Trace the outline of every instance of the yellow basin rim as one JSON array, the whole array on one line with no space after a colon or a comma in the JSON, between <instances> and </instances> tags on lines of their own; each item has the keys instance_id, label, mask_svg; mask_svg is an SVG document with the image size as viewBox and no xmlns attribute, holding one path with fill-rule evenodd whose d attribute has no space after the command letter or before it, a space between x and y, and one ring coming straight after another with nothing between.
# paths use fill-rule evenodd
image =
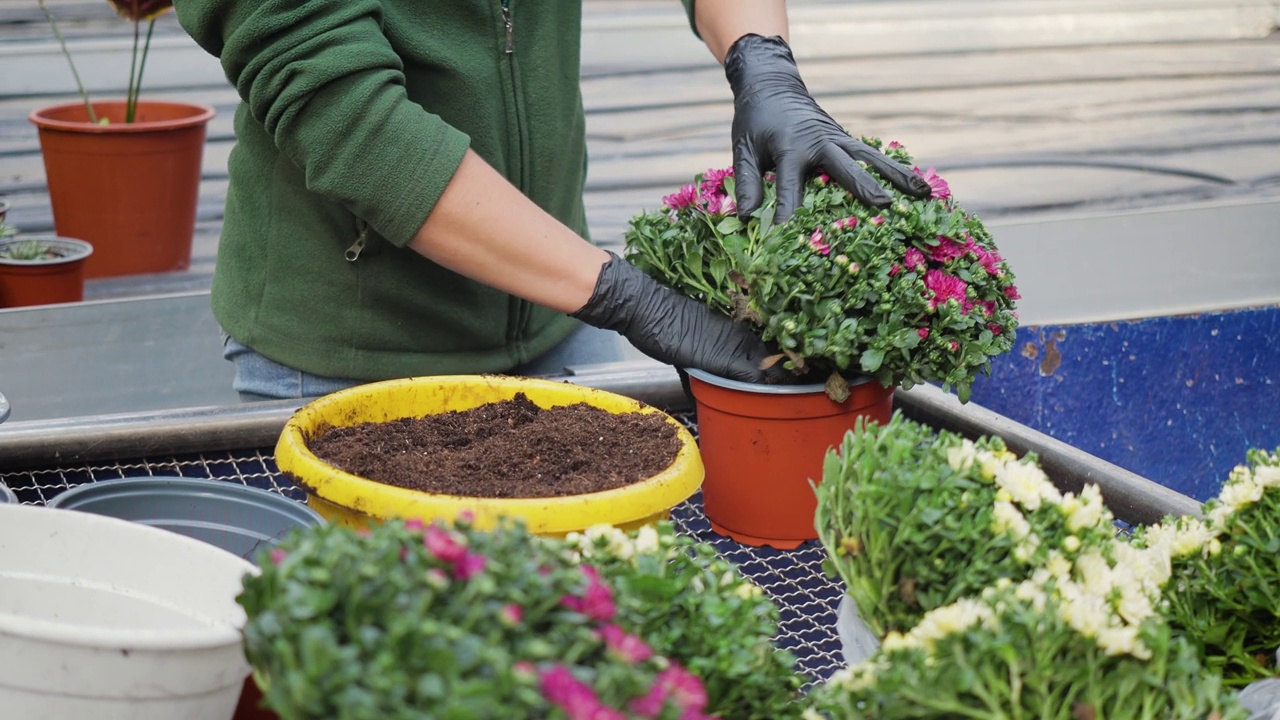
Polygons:
<instances>
[{"instance_id":1,"label":"yellow basin rim","mask_svg":"<svg viewBox=\"0 0 1280 720\"><path fill-rule=\"evenodd\" d=\"M522 517L534 533L565 533L602 523L620 526L660 514L694 494L703 482L704 469L694 438L680 423L658 409L622 395L564 382L493 375L451 375L391 380L366 384L324 396L299 409L286 424L275 449L278 468L311 494L373 520L454 518L463 511L473 511L477 527L492 528L499 516ZM470 409L488 403L512 398L520 391L540 407L547 408L584 402L612 413L657 413L676 429L681 447L673 463L656 476L622 488L575 496L540 498L479 498L427 493L395 487L349 474L318 459L308 448L306 442L331 428Z\"/></svg>"}]
</instances>

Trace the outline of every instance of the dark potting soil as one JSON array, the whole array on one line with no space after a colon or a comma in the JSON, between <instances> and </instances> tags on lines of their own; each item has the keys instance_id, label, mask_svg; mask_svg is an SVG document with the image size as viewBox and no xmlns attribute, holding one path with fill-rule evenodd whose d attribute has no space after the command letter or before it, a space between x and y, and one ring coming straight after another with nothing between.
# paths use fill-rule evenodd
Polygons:
<instances>
[{"instance_id":1,"label":"dark potting soil","mask_svg":"<svg viewBox=\"0 0 1280 720\"><path fill-rule=\"evenodd\" d=\"M329 464L360 477L407 489L471 497L508 498L554 497L614 489L634 483L658 473L670 465L681 447L676 430L659 414L615 414L584 404L542 409L521 392L511 400L495 402L468 410L330 429L308 443L313 454Z\"/></svg>"}]
</instances>

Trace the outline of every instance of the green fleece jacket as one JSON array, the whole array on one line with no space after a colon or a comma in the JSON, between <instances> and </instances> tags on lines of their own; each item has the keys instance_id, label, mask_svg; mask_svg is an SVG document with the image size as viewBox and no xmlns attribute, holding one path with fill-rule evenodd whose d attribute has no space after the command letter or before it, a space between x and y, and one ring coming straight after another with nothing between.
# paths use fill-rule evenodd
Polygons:
<instances>
[{"instance_id":1,"label":"green fleece jacket","mask_svg":"<svg viewBox=\"0 0 1280 720\"><path fill-rule=\"evenodd\" d=\"M177 0L178 21L200 46L216 57L241 98L234 122L237 142L229 158L230 180L212 290L214 316L229 334L277 362L316 374L367 380L416 375L503 371L551 348L577 325L573 318L483 286L432 263L405 246L425 221L469 146L547 212L587 238L582 195L586 170L585 122L580 89L581 1L575 0Z\"/></svg>"}]
</instances>

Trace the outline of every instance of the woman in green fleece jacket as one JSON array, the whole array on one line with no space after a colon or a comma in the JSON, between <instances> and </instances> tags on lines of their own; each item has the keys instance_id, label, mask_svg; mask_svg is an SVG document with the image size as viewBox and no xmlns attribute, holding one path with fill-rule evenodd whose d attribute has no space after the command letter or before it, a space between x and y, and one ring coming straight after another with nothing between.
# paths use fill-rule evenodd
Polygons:
<instances>
[{"instance_id":1,"label":"woman in green fleece jacket","mask_svg":"<svg viewBox=\"0 0 1280 720\"><path fill-rule=\"evenodd\" d=\"M582 3L578 0L180 0L174 4L180 24L220 62L239 95L225 216L212 288L212 308L226 335L226 356L237 363L235 386L246 398L316 396L362 382L415 375L521 371L584 326L618 332L640 351L663 362L757 383L782 380L783 370L759 368L770 351L751 330L663 287L588 239L582 195L586 171L585 123L579 84ZM849 137L809 96L788 48L784 0L684 0L693 30L723 65L736 101L731 130L738 210L744 217L760 205L762 173L777 171L780 222L797 206L805 178L819 167L861 199L883 207L889 196L855 161L871 162L897 186L923 198L929 188L909 170Z\"/></svg>"}]
</instances>

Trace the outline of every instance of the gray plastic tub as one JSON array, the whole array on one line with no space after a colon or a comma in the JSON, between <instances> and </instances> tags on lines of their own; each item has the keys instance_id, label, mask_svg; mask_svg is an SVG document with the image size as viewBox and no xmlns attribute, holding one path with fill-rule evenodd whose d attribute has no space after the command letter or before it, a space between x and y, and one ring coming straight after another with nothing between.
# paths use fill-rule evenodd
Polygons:
<instances>
[{"instance_id":1,"label":"gray plastic tub","mask_svg":"<svg viewBox=\"0 0 1280 720\"><path fill-rule=\"evenodd\" d=\"M49 507L89 512L158 527L206 542L252 561L262 548L271 546L292 529L323 524L323 517L306 506L275 493L230 482L208 479L151 476L108 480L83 484L60 494L48 503Z\"/></svg>"}]
</instances>

